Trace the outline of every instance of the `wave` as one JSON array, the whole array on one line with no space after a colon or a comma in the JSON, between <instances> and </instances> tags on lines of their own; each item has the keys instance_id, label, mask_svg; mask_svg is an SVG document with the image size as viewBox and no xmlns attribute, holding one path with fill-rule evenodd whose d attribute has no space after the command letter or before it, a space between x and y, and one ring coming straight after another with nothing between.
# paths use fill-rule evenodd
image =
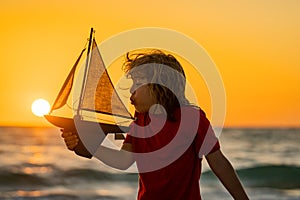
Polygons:
<instances>
[{"instance_id":1,"label":"wave","mask_svg":"<svg viewBox=\"0 0 300 200\"><path fill-rule=\"evenodd\" d=\"M265 166L257 166L249 168L241 169L236 170L239 177L245 186L252 187L261 187L281 189L300 189L300 166L280 165L267 165ZM202 178L206 181L212 181L217 180L211 171L207 171L202 174Z\"/></svg>"},{"instance_id":2,"label":"wave","mask_svg":"<svg viewBox=\"0 0 300 200\"><path fill-rule=\"evenodd\" d=\"M41 177L39 177L35 175L31 175L18 172L12 172L8 170L0 170L0 187L10 187L21 186L25 187L30 185L31 186L49 186L48 181L45 179Z\"/></svg>"},{"instance_id":3,"label":"wave","mask_svg":"<svg viewBox=\"0 0 300 200\"><path fill-rule=\"evenodd\" d=\"M41 165L25 164L27 165L12 166L3 168L0 168L0 188L32 188L39 187L68 186L84 184L95 184L105 182L109 182L113 184L116 182L128 182L137 183L138 178L137 174L123 173L113 173L90 169L85 168L61 169L52 164L46 165ZM300 166L280 165L267 165L265 166L258 166L247 168L237 170L237 174L245 186L250 187L261 187L281 189L300 189ZM202 174L201 178L201 182L208 182L211 184L217 184L217 179L210 170Z\"/></svg>"},{"instance_id":4,"label":"wave","mask_svg":"<svg viewBox=\"0 0 300 200\"><path fill-rule=\"evenodd\" d=\"M105 181L108 182L137 182L137 174L121 173L113 173L90 169L81 169L77 168L64 170L65 169L60 169L51 164L47 165L40 165L24 164L26 165L15 166L0 168L0 188L21 188L44 187L73 185L84 184L92 184Z\"/></svg>"}]
</instances>

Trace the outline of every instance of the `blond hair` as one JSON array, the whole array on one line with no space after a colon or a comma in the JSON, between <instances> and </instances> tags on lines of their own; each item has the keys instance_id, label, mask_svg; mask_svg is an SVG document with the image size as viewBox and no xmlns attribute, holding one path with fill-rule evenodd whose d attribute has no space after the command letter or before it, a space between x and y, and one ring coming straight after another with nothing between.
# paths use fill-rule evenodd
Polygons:
<instances>
[{"instance_id":1,"label":"blond hair","mask_svg":"<svg viewBox=\"0 0 300 200\"><path fill-rule=\"evenodd\" d=\"M132 77L134 73L142 73L147 79L151 94L155 97L158 103L166 110L168 119L172 120L172 121L176 120L174 116L174 111L178 108L183 105L188 105L189 103L185 96L185 91L186 79L184 71L181 65L175 57L171 54L167 54L160 50L155 49L153 50L144 51L141 53L126 53L126 59L123 65L123 69L127 74L128 77Z\"/></svg>"}]
</instances>

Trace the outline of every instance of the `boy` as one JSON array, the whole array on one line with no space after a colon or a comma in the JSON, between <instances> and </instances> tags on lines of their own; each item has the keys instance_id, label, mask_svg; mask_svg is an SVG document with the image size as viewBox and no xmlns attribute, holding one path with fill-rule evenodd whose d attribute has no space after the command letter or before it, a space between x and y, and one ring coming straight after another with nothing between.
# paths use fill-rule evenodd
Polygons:
<instances>
[{"instance_id":1,"label":"boy","mask_svg":"<svg viewBox=\"0 0 300 200\"><path fill-rule=\"evenodd\" d=\"M127 54L127 59L123 67L128 76L134 81L130 91L131 95L130 99L135 108L135 115L136 119L130 126L130 130L125 139L121 149L118 153L111 149L101 146L93 155L105 163L113 167L120 169L125 169L131 166L133 162L136 162L139 174L139 187L137 199L142 200L166 199L191 200L201 199L199 182L201 171L201 166L202 156L204 155L210 167L234 199L248 199L247 195L244 190L231 164L221 152L219 143L204 112L200 108L190 105L185 96L185 87L186 81L184 71L182 67L175 57L158 50L154 50L147 53L135 54ZM74 149L79 141L75 134L68 132L63 132L62 136L67 146L70 150ZM111 159L112 153L115 160Z\"/></svg>"}]
</instances>

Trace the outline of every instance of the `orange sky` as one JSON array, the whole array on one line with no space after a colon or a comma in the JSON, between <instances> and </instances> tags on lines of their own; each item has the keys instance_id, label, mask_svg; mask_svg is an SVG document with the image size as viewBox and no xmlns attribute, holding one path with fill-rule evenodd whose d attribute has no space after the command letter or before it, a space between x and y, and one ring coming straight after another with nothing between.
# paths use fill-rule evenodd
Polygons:
<instances>
[{"instance_id":1,"label":"orange sky","mask_svg":"<svg viewBox=\"0 0 300 200\"><path fill-rule=\"evenodd\" d=\"M136 28L151 27L157 27L168 28L182 33L192 38L206 49L218 67L225 85L227 101L226 126L264 126L300 126L300 90L299 86L300 64L299 54L300 50L300 1L294 0L281 1L277 0L229 1L222 0L218 1L181 0L163 1L158 0L146 1L129 0L125 1L103 1L99 0L91 1L75 1L1 0L0 13L0 39L1 47L0 72L1 76L0 83L1 94L0 107L0 126L39 126L50 125L42 118L38 118L32 114L30 108L33 101L38 98L44 98L52 103L68 73L85 43L91 26L96 29L96 36L98 43L120 32ZM210 106L204 102L203 108L210 114Z\"/></svg>"}]
</instances>

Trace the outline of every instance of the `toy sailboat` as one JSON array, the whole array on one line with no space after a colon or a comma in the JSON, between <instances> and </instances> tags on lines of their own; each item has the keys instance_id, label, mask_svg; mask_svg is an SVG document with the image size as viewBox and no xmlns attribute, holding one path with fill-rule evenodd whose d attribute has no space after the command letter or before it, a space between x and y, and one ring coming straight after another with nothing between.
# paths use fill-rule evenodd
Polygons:
<instances>
[{"instance_id":1,"label":"toy sailboat","mask_svg":"<svg viewBox=\"0 0 300 200\"><path fill-rule=\"evenodd\" d=\"M67 101L72 89L75 73L77 66L82 56L86 49L84 48L76 61L62 87L53 105L52 106L50 114L44 116L51 124L76 133L76 129L74 119L80 119L81 123L85 123L87 125L97 123L101 128L105 134L111 133L115 134L115 139L124 139L123 133L129 129L128 126L120 126L115 122L109 123L96 121L86 120L83 117L83 112L94 112L126 119L133 119L133 118L123 103L116 91L107 71L95 39L93 36L95 31L91 28L87 52L87 56L85 65L84 74L80 95L79 96L77 108L73 118L61 117L52 115L52 111L59 109L65 105L66 105ZM91 158L92 156L80 141L74 150L76 154L86 157Z\"/></svg>"}]
</instances>

